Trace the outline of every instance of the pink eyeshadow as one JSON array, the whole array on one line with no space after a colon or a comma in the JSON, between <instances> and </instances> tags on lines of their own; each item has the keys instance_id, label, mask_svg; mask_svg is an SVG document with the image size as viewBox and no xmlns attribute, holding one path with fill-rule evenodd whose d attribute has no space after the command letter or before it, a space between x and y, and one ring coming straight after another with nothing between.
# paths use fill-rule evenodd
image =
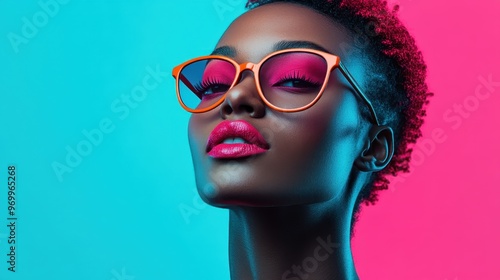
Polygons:
<instances>
[{"instance_id":1,"label":"pink eyeshadow","mask_svg":"<svg viewBox=\"0 0 500 280\"><path fill-rule=\"evenodd\" d=\"M265 63L261 69L260 78L265 81L268 81L269 85L272 85L279 82L283 78L297 73L300 77L304 77L312 81L319 83L323 82L326 74L326 62L320 57L316 55L303 53L304 54L287 54L275 57Z\"/></svg>"},{"instance_id":2,"label":"pink eyeshadow","mask_svg":"<svg viewBox=\"0 0 500 280\"><path fill-rule=\"evenodd\" d=\"M202 79L203 82L210 82L215 80L219 83L228 84L230 85L233 81L235 76L235 67L228 62L220 60L211 60L207 65L203 74Z\"/></svg>"}]
</instances>

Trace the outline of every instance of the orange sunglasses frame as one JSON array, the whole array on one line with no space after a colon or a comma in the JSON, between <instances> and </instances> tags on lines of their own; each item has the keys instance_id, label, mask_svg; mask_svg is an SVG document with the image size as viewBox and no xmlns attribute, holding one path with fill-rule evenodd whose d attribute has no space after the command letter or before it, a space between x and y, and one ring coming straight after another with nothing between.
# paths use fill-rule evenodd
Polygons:
<instances>
[{"instance_id":1,"label":"orange sunglasses frame","mask_svg":"<svg viewBox=\"0 0 500 280\"><path fill-rule=\"evenodd\" d=\"M340 70L357 94L369 108L373 120L376 125L380 125L374 109L371 103L362 91L352 76L341 62L338 56L322 51L312 49L298 48L282 50L270 54L263 58L260 62L256 64L249 62L239 64L227 56L215 55L203 56L189 60L173 68L172 74L176 81L176 89L178 101L185 110L192 113L201 113L209 111L215 108L224 102L227 92L235 86L240 78L243 71L248 70L253 72L257 90L260 97L266 105L275 110L281 112L298 112L308 109L316 103L322 95L327 85L330 75L325 75L325 79L321 88L315 99L305 106L293 109L286 109L278 107L270 103L265 97L260 86L259 75L260 67L270 58L280 54L294 52L302 52L315 54L321 56L327 63L327 72L330 73L336 68ZM181 73L182 69L188 65L198 61L209 59L217 59L226 61L232 64L236 70L235 78L228 90L217 102L203 109L192 109L186 106L183 102L180 95L179 84L181 80L193 91L194 88Z\"/></svg>"}]
</instances>

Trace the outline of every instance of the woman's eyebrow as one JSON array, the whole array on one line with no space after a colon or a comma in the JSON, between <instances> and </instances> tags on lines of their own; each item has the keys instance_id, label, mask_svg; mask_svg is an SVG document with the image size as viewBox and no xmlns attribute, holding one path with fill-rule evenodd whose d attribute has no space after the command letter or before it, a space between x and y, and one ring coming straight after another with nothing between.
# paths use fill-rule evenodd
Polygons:
<instances>
[{"instance_id":1,"label":"woman's eyebrow","mask_svg":"<svg viewBox=\"0 0 500 280\"><path fill-rule=\"evenodd\" d=\"M213 55L220 55L234 58L235 57L237 53L236 48L228 46L222 46L217 48L210 54Z\"/></svg>"},{"instance_id":2,"label":"woman's eyebrow","mask_svg":"<svg viewBox=\"0 0 500 280\"><path fill-rule=\"evenodd\" d=\"M300 48L304 48L313 49L329 53L327 49L315 43L308 41L280 41L274 44L273 50L278 51L287 49ZM236 48L228 46L222 46L215 49L210 55L220 55L233 58L237 56L237 52Z\"/></svg>"},{"instance_id":3,"label":"woman's eyebrow","mask_svg":"<svg viewBox=\"0 0 500 280\"><path fill-rule=\"evenodd\" d=\"M313 49L325 52L330 53L327 49L315 43L308 41L280 41L274 45L274 51L276 51L295 48L304 48Z\"/></svg>"}]
</instances>

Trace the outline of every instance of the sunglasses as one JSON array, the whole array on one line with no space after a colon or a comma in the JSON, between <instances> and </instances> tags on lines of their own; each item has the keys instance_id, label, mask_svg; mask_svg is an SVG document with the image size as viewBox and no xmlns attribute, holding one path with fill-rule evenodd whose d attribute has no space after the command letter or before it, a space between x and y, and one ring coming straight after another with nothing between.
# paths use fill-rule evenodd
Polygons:
<instances>
[{"instance_id":1,"label":"sunglasses","mask_svg":"<svg viewBox=\"0 0 500 280\"><path fill-rule=\"evenodd\" d=\"M363 93L349 72L341 62L338 56L318 50L298 48L277 51L268 55L256 64L250 62L239 64L230 58L219 55L212 55L195 58L174 67L172 74L176 81L177 97L182 107L190 113L201 113L209 111L220 105L225 99L226 93L237 84L243 71L248 70L253 72L257 90L260 97L266 105L277 111L284 112L296 112L308 109L318 101L327 86L331 71L338 68L354 90L356 94L368 107L374 124L379 125L378 119L371 103Z\"/></svg>"}]
</instances>

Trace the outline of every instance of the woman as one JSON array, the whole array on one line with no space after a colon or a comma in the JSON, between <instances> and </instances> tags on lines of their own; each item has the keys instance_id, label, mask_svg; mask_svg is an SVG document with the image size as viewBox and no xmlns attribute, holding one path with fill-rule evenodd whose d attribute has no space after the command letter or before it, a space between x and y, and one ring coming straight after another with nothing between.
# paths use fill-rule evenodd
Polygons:
<instances>
[{"instance_id":1,"label":"woman","mask_svg":"<svg viewBox=\"0 0 500 280\"><path fill-rule=\"evenodd\" d=\"M189 124L189 137L198 191L204 201L214 206L226 208L230 210L229 241L231 279L358 279L351 254L350 241L353 226L360 202L375 203L378 190L387 188L387 175L395 175L400 171L407 171L411 147L419 136L425 105L429 96L425 82L425 66L412 38L396 17L381 1L252 1L248 3L250 10L234 21L224 33L211 55L191 60L174 68L173 74L177 81L177 93L182 106L193 113Z\"/></svg>"}]
</instances>

